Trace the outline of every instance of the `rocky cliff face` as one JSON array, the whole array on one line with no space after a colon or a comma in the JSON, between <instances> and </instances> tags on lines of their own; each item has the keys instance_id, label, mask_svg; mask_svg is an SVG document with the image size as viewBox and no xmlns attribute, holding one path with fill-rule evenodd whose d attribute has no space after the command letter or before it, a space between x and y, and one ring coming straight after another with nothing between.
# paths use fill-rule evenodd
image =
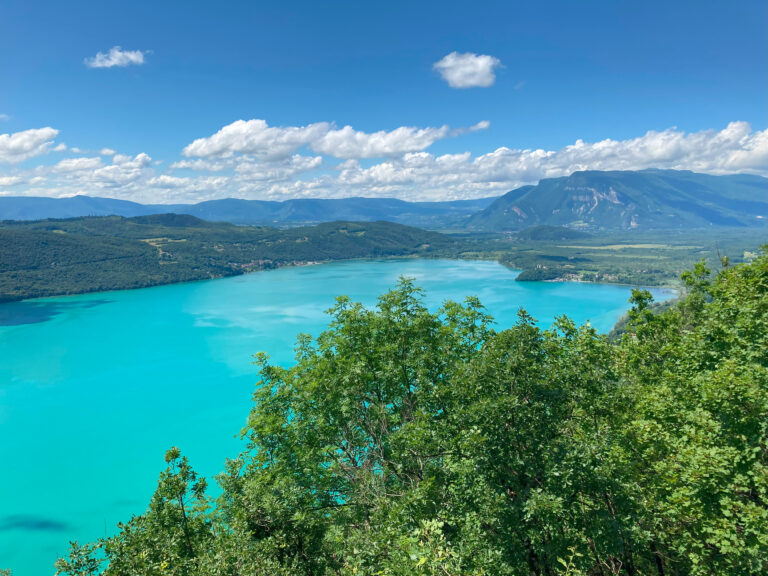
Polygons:
<instances>
[{"instance_id":1,"label":"rocky cliff face","mask_svg":"<svg viewBox=\"0 0 768 576\"><path fill-rule=\"evenodd\" d=\"M647 170L638 172L577 172L568 177L542 180L539 184L510 192L470 219L468 227L475 229L501 231L518 229L540 224L599 230L664 229L697 228L716 226L756 226L765 225L768 208L768 179L750 175L714 176L682 171Z\"/></svg>"}]
</instances>

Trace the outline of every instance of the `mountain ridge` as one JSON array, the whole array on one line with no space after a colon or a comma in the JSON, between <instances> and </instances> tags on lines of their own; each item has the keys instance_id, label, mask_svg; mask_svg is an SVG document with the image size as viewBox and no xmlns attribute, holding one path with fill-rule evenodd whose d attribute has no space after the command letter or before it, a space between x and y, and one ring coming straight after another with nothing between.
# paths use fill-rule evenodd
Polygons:
<instances>
[{"instance_id":1,"label":"mountain ridge","mask_svg":"<svg viewBox=\"0 0 768 576\"><path fill-rule=\"evenodd\" d=\"M385 221L428 229L491 232L512 232L535 226L557 226L590 231L699 229L711 227L736 227L765 225L768 220L768 178L747 174L716 176L689 171L648 169L639 171L578 171L564 177L541 179L538 184L521 186L501 196L469 200L414 202L393 198L350 197L346 198L303 198L278 201L229 198L205 201L194 204L142 204L125 200L83 195L65 198L27 197L19 196L0 197L0 220L30 220L92 216L114 216L133 217L167 213L184 214L212 222L283 227L290 227L336 221Z\"/></svg>"},{"instance_id":2,"label":"mountain ridge","mask_svg":"<svg viewBox=\"0 0 768 576\"><path fill-rule=\"evenodd\" d=\"M641 171L578 171L566 177L543 179L535 186L526 186L513 190L470 218L467 224L468 229L497 232L518 230L537 225L559 226L596 231L602 230L665 229L756 226L765 225L768 212L768 179L759 176L742 174L717 176L686 171L648 169Z\"/></svg>"},{"instance_id":3,"label":"mountain ridge","mask_svg":"<svg viewBox=\"0 0 768 576\"><path fill-rule=\"evenodd\" d=\"M18 196L0 197L0 220L36 220L50 218L69 218L87 216L117 216L130 217L169 213L186 214L210 221L220 221L238 224L293 226L343 220L370 222L382 220L407 225L427 228L460 227L470 216L491 204L497 197L466 200L431 202L413 202L392 198L375 198L355 197L336 199L293 199L282 201L252 200L232 198L205 201L195 204L142 204L125 200L79 195L65 198L28 197Z\"/></svg>"}]
</instances>

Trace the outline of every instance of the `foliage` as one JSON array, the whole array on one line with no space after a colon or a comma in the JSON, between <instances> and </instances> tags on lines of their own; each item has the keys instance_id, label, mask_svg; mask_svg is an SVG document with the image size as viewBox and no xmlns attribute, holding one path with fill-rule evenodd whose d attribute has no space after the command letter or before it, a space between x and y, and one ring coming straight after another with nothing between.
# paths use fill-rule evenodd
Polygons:
<instances>
[{"instance_id":1,"label":"foliage","mask_svg":"<svg viewBox=\"0 0 768 576\"><path fill-rule=\"evenodd\" d=\"M216 278L289 265L357 258L405 257L409 256L493 259L511 267L524 269L517 280L572 280L619 283L646 286L673 283L685 269L704 257L711 267L719 267L721 256L736 264L749 259L765 235L764 230L712 230L665 235L665 244L658 244L658 234L627 233L589 237L563 228L538 227L509 237L493 234L465 234L448 236L386 222L335 222L307 228L278 229L207 222L188 215L166 214L131 218L99 217L0 223L0 302L56 295L138 288L178 282Z\"/></svg>"},{"instance_id":2,"label":"foliage","mask_svg":"<svg viewBox=\"0 0 768 576\"><path fill-rule=\"evenodd\" d=\"M105 574L238 574L373 575L442 574L738 575L768 573L768 253L750 264L728 267L712 282L703 263L685 276L689 296L665 311L654 311L648 291L635 291L627 327L618 343L564 317L544 331L522 310L514 327L497 332L478 299L446 304L435 314L423 306L421 290L405 279L372 310L340 297L331 311L331 327L317 338L298 337L295 366L283 369L258 356L261 377L246 430L247 448L219 477L221 496L209 503L200 482L175 448L147 512L122 526L118 533L89 547L74 546L69 559L58 563L59 574L92 574L96 560Z\"/></svg>"},{"instance_id":3,"label":"foliage","mask_svg":"<svg viewBox=\"0 0 768 576\"><path fill-rule=\"evenodd\" d=\"M457 255L457 241L442 235L387 222L356 223L336 222L308 228L276 229L206 222L191 216L168 214L130 218L103 217L0 223L0 301L65 294L134 288L236 275L251 271L295 264L356 258L374 258L419 255Z\"/></svg>"}]
</instances>

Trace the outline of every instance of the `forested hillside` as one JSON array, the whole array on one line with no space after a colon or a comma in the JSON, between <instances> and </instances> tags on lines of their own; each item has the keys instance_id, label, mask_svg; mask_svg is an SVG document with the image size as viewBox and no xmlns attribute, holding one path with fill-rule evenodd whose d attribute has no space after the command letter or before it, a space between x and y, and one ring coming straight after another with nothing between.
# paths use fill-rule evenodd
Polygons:
<instances>
[{"instance_id":1,"label":"forested hillside","mask_svg":"<svg viewBox=\"0 0 768 576\"><path fill-rule=\"evenodd\" d=\"M751 263L727 268L712 281L703 264L683 276L689 295L677 305L657 314L651 310L649 292L634 291L629 323L619 343L562 317L552 329L542 331L523 310L514 327L497 331L477 299L447 304L436 314L425 309L419 289L406 279L370 310L341 297L332 310L329 329L317 338L299 337L295 366L281 369L259 355L260 378L245 435L249 446L216 478L221 488L215 499L177 448L167 451L167 467L146 512L127 521L114 536L74 548L58 565L59 574L298 575L532 575L739 575L768 573L768 253Z\"/></svg>"},{"instance_id":2,"label":"forested hillside","mask_svg":"<svg viewBox=\"0 0 768 576\"><path fill-rule=\"evenodd\" d=\"M33 297L134 288L185 281L236 275L251 271L287 265L345 259L454 253L456 241L442 235L387 222L354 223L338 222L284 230L207 222L188 215L167 214L142 216L133 218L103 217L0 223L0 302Z\"/></svg>"}]
</instances>

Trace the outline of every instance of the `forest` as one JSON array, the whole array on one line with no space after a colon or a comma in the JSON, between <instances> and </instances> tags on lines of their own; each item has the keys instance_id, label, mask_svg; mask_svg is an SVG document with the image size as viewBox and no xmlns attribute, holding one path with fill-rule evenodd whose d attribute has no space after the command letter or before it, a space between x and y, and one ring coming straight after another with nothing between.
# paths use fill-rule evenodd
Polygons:
<instances>
[{"instance_id":1,"label":"forest","mask_svg":"<svg viewBox=\"0 0 768 576\"><path fill-rule=\"evenodd\" d=\"M749 264L723 264L715 277L702 261L682 275L687 295L672 306L657 311L647 290L633 290L631 311L620 338L612 339L562 316L550 329L541 329L523 309L513 327L498 330L478 299L447 303L437 312L426 309L420 288L407 278L369 309L340 296L331 310L329 328L315 339L299 334L293 367L275 367L263 353L256 356L260 376L247 426L241 432L248 445L236 459L227 460L213 490L178 449L171 447L155 493L144 513L125 520L116 533L91 543L75 543L57 565L59 575L334 575L739 575L768 573L768 246Z\"/></svg>"},{"instance_id":2,"label":"forest","mask_svg":"<svg viewBox=\"0 0 768 576\"><path fill-rule=\"evenodd\" d=\"M223 277L284 266L360 258L421 257L463 258L496 260L511 268L523 270L516 279L599 282L647 286L672 285L679 287L679 274L703 258L712 266L726 256L734 263L752 260L766 234L765 228L748 228L654 232L629 232L592 234L556 226L535 226L512 234L467 232L443 234L390 222L332 222L311 226L282 229L257 226L239 226L222 222L210 222L185 214L156 214L127 218L111 216L0 222L0 302L51 296L148 287L164 284Z\"/></svg>"},{"instance_id":3,"label":"forest","mask_svg":"<svg viewBox=\"0 0 768 576\"><path fill-rule=\"evenodd\" d=\"M179 282L217 278L283 266L357 258L373 258L456 254L457 241L439 234L388 222L337 222L284 230L273 228L208 222L189 215L164 214L133 217L87 217L57 220L51 219L30 222L10 221L0 223L0 302L28 298L146 287Z\"/></svg>"}]
</instances>

